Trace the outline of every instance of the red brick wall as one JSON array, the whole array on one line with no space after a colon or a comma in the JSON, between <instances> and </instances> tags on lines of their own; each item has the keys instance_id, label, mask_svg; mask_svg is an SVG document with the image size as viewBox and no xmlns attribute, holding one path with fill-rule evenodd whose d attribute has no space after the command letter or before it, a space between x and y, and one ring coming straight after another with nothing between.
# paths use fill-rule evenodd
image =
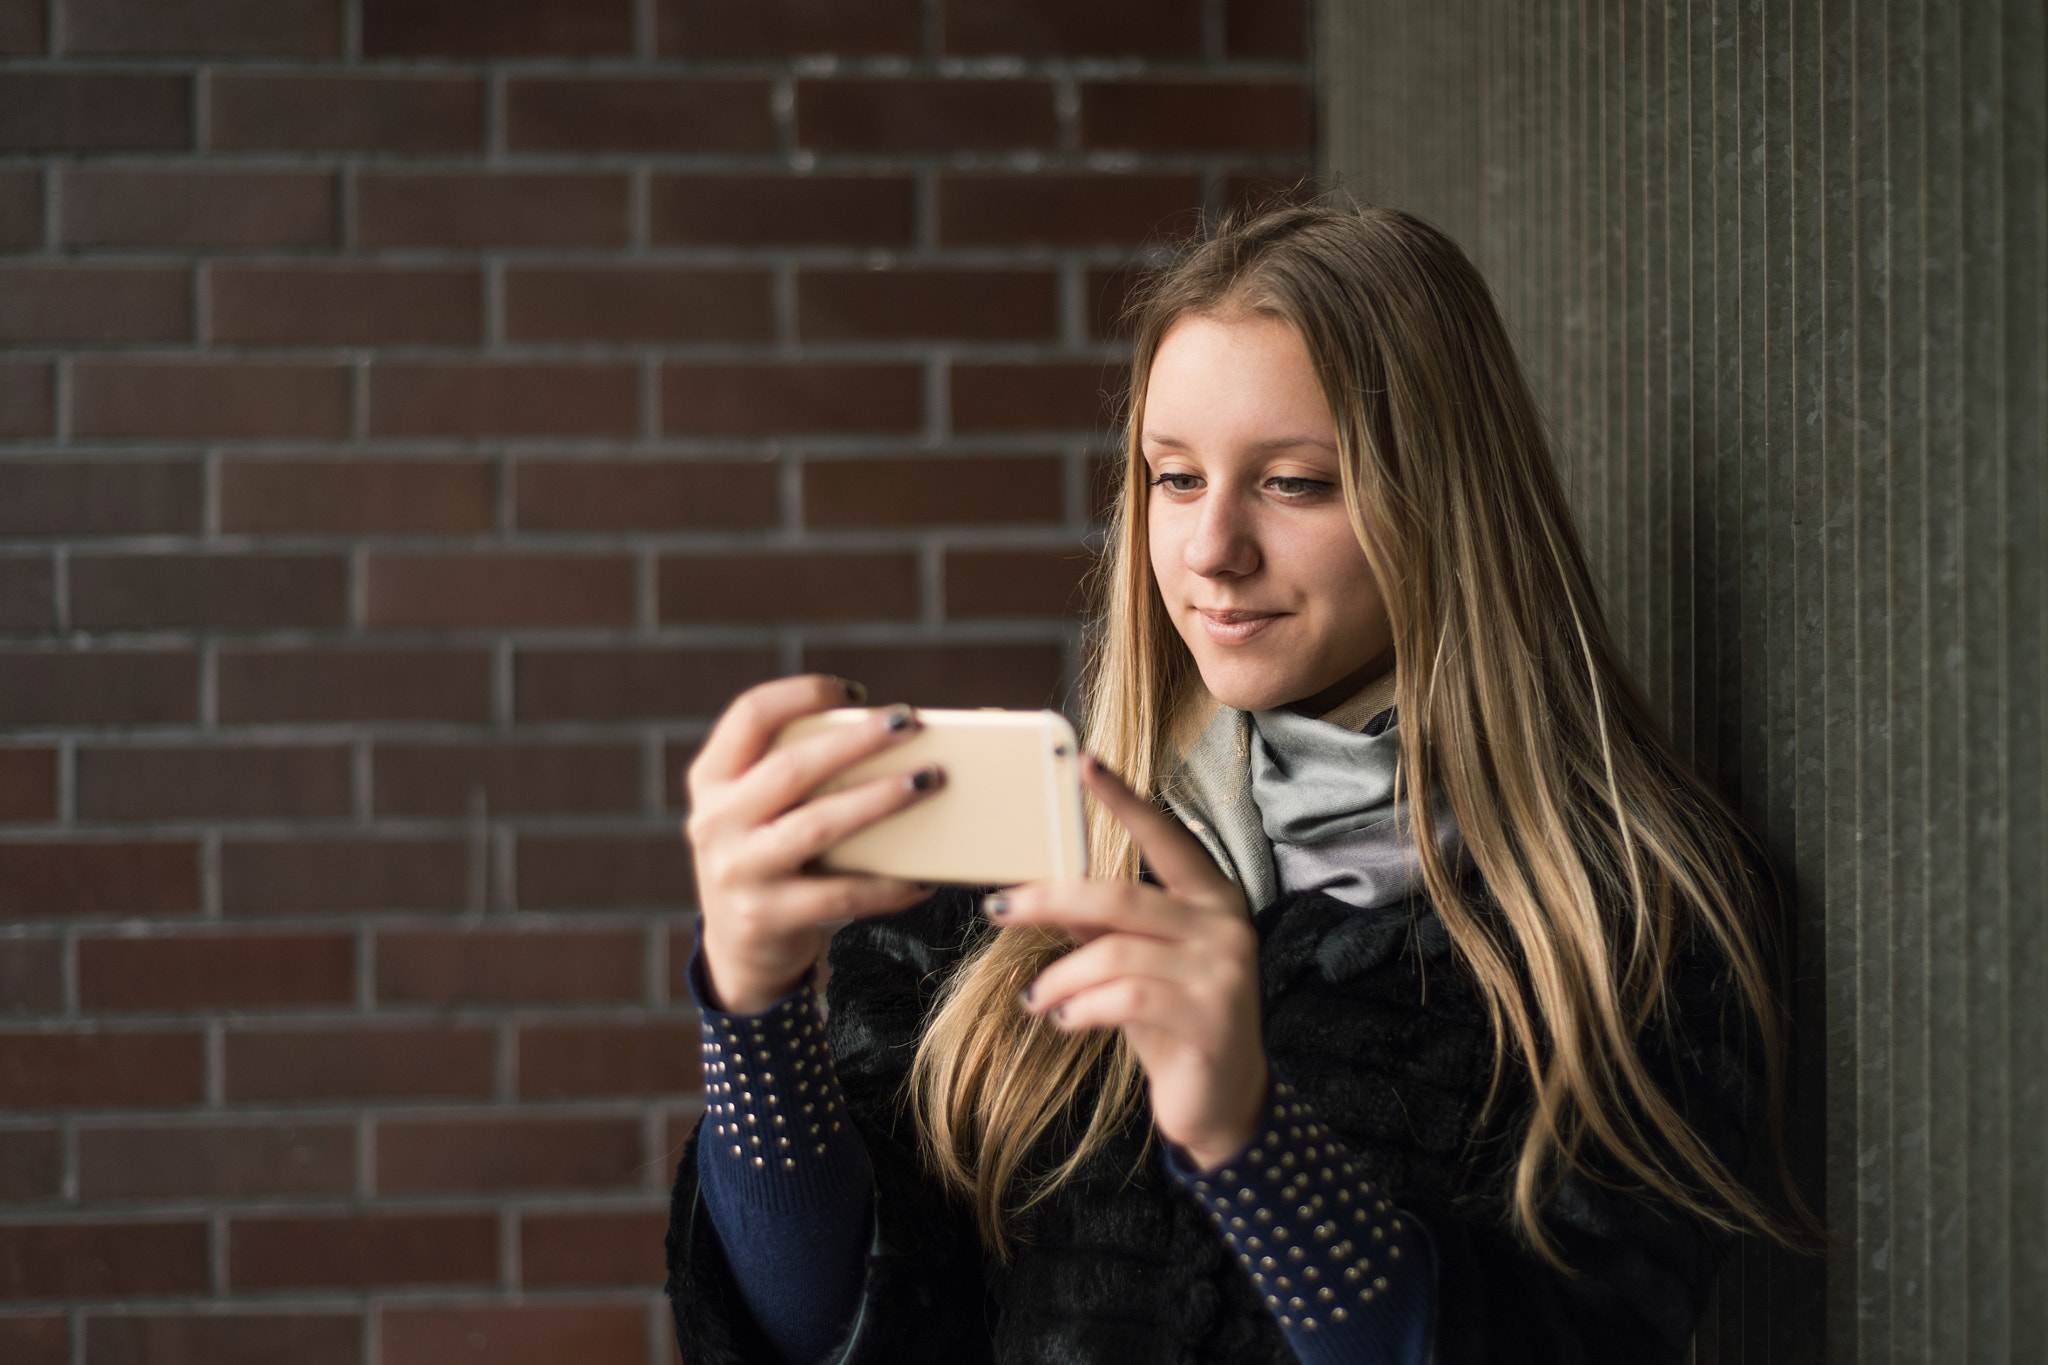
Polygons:
<instances>
[{"instance_id":1,"label":"red brick wall","mask_svg":"<svg viewBox=\"0 0 2048 1365\"><path fill-rule=\"evenodd\" d=\"M1157 231L1306 168L1312 120L1301 0L0 0L0 812L0 1357L10 1362L659 1363L673 1353L659 1291L663 1190L697 1103L693 1016L675 975L691 941L675 774L720 704L747 682L802 667L862 677L884 701L1041 705L1072 676L1074 598L1116 349L1107 332L1120 267Z\"/></svg>"}]
</instances>

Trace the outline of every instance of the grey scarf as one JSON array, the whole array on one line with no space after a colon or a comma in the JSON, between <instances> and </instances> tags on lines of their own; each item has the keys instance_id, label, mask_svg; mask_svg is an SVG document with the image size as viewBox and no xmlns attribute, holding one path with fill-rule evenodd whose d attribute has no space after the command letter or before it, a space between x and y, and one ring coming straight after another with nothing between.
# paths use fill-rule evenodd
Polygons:
<instances>
[{"instance_id":1,"label":"grey scarf","mask_svg":"<svg viewBox=\"0 0 2048 1365\"><path fill-rule=\"evenodd\" d=\"M1393 709L1373 715L1362 731L1283 710L1252 713L1256 736L1250 755L1250 783L1281 888L1290 892L1315 890L1367 910L1398 903L1423 887L1422 863L1413 845L1406 803L1397 796L1398 740ZM1435 811L1439 845L1446 859L1455 863L1463 845L1447 810L1440 803Z\"/></svg>"}]
</instances>

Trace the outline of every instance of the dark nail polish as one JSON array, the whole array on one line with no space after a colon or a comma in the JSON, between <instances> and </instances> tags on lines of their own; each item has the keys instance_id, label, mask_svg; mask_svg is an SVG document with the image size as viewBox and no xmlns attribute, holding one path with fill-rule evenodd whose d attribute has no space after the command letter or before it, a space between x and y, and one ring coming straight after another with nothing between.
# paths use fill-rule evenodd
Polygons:
<instances>
[{"instance_id":1,"label":"dark nail polish","mask_svg":"<svg viewBox=\"0 0 2048 1365\"><path fill-rule=\"evenodd\" d=\"M885 718L885 727L892 732L901 732L910 728L917 723L914 712L909 707L898 707L891 710Z\"/></svg>"},{"instance_id":2,"label":"dark nail polish","mask_svg":"<svg viewBox=\"0 0 2048 1365\"><path fill-rule=\"evenodd\" d=\"M1031 1003L1033 993L1031 988L1027 986L1019 995L1019 1002L1021 1007L1028 1011Z\"/></svg>"},{"instance_id":3,"label":"dark nail polish","mask_svg":"<svg viewBox=\"0 0 2048 1365\"><path fill-rule=\"evenodd\" d=\"M913 790L921 793L931 791L942 785L942 774L935 766L919 770L912 774L909 780Z\"/></svg>"},{"instance_id":4,"label":"dark nail polish","mask_svg":"<svg viewBox=\"0 0 2048 1365\"><path fill-rule=\"evenodd\" d=\"M848 679L840 679L840 685L848 701L856 705L864 704L868 695L867 690L861 683Z\"/></svg>"},{"instance_id":5,"label":"dark nail polish","mask_svg":"<svg viewBox=\"0 0 2048 1365\"><path fill-rule=\"evenodd\" d=\"M1001 895L992 895L984 899L982 908L985 913L994 918L1001 918L1007 915L1011 908L1008 899Z\"/></svg>"},{"instance_id":6,"label":"dark nail polish","mask_svg":"<svg viewBox=\"0 0 2048 1365\"><path fill-rule=\"evenodd\" d=\"M1065 1024L1067 1013L1066 1007L1063 1005L1056 1008L1052 1013L1052 1019L1057 1023Z\"/></svg>"}]
</instances>

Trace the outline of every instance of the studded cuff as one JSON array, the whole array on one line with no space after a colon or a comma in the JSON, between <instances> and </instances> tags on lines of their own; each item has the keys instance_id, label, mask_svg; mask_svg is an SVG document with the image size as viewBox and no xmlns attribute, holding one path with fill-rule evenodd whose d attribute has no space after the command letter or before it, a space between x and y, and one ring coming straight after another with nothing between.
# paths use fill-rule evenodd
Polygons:
<instances>
[{"instance_id":1,"label":"studded cuff","mask_svg":"<svg viewBox=\"0 0 2048 1365\"><path fill-rule=\"evenodd\" d=\"M853 1131L809 978L790 994L762 1013L742 1016L705 1008L700 962L693 957L688 975L701 1012L706 1110L699 1140L699 1165L709 1184L730 1187L738 1181L740 1197L750 1205L814 1206L821 1202L839 1202L848 1185L864 1191L869 1182L865 1151Z\"/></svg>"},{"instance_id":2,"label":"studded cuff","mask_svg":"<svg viewBox=\"0 0 2048 1365\"><path fill-rule=\"evenodd\" d=\"M1169 1146L1165 1162L1170 1175L1200 1201L1305 1365L1364 1360L1420 1363L1428 1356L1435 1297L1433 1257L1424 1228L1361 1172L1352 1155L1289 1084L1275 1077L1262 1131L1245 1150L1213 1171L1195 1171Z\"/></svg>"}]
</instances>

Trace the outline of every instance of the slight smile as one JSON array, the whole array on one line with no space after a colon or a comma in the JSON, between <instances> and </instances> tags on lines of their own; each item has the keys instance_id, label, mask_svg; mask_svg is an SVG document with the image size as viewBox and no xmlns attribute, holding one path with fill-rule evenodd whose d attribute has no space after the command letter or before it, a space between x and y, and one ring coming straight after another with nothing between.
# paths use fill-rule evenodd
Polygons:
<instances>
[{"instance_id":1,"label":"slight smile","mask_svg":"<svg viewBox=\"0 0 2048 1365\"><path fill-rule=\"evenodd\" d=\"M1220 610L1197 609L1205 631L1211 640L1224 645L1236 645L1248 642L1276 621L1281 619L1288 613L1239 610Z\"/></svg>"}]
</instances>

